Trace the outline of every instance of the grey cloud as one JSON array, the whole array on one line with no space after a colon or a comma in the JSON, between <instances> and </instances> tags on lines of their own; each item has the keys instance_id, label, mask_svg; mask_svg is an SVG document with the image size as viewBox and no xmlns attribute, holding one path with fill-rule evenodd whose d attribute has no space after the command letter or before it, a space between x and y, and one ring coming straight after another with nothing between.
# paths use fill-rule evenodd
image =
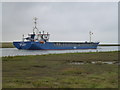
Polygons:
<instances>
[{"instance_id":1,"label":"grey cloud","mask_svg":"<svg viewBox=\"0 0 120 90\"><path fill-rule=\"evenodd\" d=\"M89 2L85 3L81 2L77 3L79 2L62 2L64 3L56 2L57 3L53 2L45 3L41 2L37 3L27 3L23 2L25 3L3 3L3 41L12 41L17 39L21 39L23 32L26 36L29 32L32 32L33 24L33 20L32 22L33 17L38 17L38 27L40 30L44 30L51 33L51 37L50 40L53 41L80 41L89 40L89 35L88 33L90 30L93 31L94 35L93 36L93 40L98 41L98 40L102 42L103 43L117 43L117 37L118 37L117 33L118 29L118 25L117 21L118 21L117 3L111 2L106 2L108 3L102 2L104 3L98 2Z\"/></svg>"}]
</instances>

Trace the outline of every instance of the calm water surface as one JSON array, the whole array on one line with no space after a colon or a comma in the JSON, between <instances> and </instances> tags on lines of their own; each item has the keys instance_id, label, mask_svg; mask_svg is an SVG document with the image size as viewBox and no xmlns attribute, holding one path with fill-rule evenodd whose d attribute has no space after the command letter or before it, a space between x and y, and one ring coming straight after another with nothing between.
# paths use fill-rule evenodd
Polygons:
<instances>
[{"instance_id":1,"label":"calm water surface","mask_svg":"<svg viewBox=\"0 0 120 90\"><path fill-rule=\"evenodd\" d=\"M47 54L62 53L68 53L83 52L94 52L109 51L116 51L120 50L120 46L98 46L98 48L96 49L87 49L81 50L83 49L75 50L19 50L15 48L0 48L0 55L3 56L14 56L29 55L38 55Z\"/></svg>"}]
</instances>

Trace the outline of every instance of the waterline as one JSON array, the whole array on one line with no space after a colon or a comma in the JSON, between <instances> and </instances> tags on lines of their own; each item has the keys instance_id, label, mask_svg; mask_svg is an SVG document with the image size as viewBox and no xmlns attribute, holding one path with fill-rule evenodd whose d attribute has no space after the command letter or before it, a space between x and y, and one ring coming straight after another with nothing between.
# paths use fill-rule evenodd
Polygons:
<instances>
[{"instance_id":1,"label":"waterline","mask_svg":"<svg viewBox=\"0 0 120 90\"><path fill-rule=\"evenodd\" d=\"M78 49L74 50L19 50L15 48L0 48L0 52L2 52L2 57L7 56L18 56L33 55L37 55L52 54L67 53L78 53L82 52L80 53L85 52L99 52L114 51L118 51L118 47L120 46L100 46L96 49L82 49L76 50Z\"/></svg>"}]
</instances>

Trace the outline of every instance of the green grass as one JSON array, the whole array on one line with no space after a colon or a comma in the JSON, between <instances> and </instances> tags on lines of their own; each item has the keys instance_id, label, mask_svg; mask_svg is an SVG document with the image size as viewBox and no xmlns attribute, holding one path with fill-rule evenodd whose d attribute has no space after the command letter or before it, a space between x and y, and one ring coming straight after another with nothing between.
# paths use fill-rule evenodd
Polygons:
<instances>
[{"instance_id":1,"label":"green grass","mask_svg":"<svg viewBox=\"0 0 120 90\"><path fill-rule=\"evenodd\" d=\"M12 42L3 42L1 43L0 44L0 48L16 48L14 47Z\"/></svg>"},{"instance_id":2,"label":"green grass","mask_svg":"<svg viewBox=\"0 0 120 90\"><path fill-rule=\"evenodd\" d=\"M118 59L118 52L92 52L90 53L79 53L59 54L42 55L28 56L22 56L8 57L4 57L2 58L3 72L3 88L117 88L118 86L118 66L115 64L93 64L89 63L89 64L78 65L70 64L71 62L78 61L88 62L93 61L117 61Z\"/></svg>"}]
</instances>

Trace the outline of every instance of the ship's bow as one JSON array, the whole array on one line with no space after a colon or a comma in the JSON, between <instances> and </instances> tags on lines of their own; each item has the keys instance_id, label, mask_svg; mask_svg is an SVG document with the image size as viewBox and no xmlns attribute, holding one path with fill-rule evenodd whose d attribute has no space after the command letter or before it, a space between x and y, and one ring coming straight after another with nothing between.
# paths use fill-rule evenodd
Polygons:
<instances>
[{"instance_id":1,"label":"ship's bow","mask_svg":"<svg viewBox=\"0 0 120 90\"><path fill-rule=\"evenodd\" d=\"M13 45L18 49L30 49L30 48L32 44L31 42L13 42Z\"/></svg>"}]
</instances>

